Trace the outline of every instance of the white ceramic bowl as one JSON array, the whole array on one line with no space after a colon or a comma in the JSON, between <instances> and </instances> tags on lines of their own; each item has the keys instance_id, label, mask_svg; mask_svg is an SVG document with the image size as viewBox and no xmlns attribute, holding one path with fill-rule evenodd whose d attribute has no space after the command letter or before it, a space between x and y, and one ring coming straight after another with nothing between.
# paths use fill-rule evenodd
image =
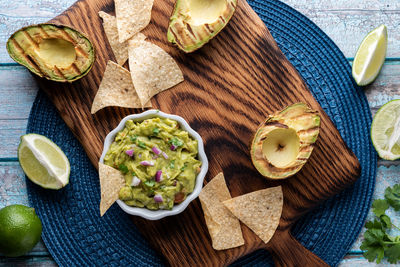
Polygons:
<instances>
[{"instance_id":1,"label":"white ceramic bowl","mask_svg":"<svg viewBox=\"0 0 400 267\"><path fill-rule=\"evenodd\" d=\"M124 118L115 129L110 132L105 138L103 151L99 161L103 164L105 155L115 138L115 135L124 128L127 120L140 121L151 118L157 117L173 119L179 123L182 129L188 132L190 136L198 141L198 158L202 163L200 172L196 178L196 183L193 192L188 195L182 203L173 206L172 210L158 210L154 211L145 208L133 207L126 205L122 200L117 200L118 205L128 214L135 215L151 220L156 220L181 213L188 205L191 201L198 197L202 189L204 178L208 170L208 161L204 149L203 141L200 135L190 127L188 123L180 116L167 114L157 110L149 110L139 114L130 115Z\"/></svg>"}]
</instances>

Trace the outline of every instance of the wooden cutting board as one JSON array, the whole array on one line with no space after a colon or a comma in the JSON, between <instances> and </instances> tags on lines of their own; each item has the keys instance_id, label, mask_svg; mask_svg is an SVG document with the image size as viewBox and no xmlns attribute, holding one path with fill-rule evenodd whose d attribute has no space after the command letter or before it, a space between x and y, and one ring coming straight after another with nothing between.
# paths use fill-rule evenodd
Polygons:
<instances>
[{"instance_id":1,"label":"wooden cutting board","mask_svg":"<svg viewBox=\"0 0 400 267\"><path fill-rule=\"evenodd\" d=\"M192 202L182 214L157 221L148 221L134 216L132 220L154 248L163 255L167 263L173 266L220 266L227 265L235 260L260 248L268 249L278 266L306 266L325 265L323 261L300 245L290 234L290 228L303 214L354 182L359 177L360 167L357 159L344 142L332 122L313 97L302 79L280 50L262 21L244 0L239 0L238 8L228 26L213 40L200 50L192 54L184 54L167 42L166 31L173 6L173 0L155 0L151 23L144 31L150 41L160 46L175 58L184 74L186 80L174 88L158 95L152 99L153 106L163 111L184 117L203 138L210 166L206 181L212 179L218 172L223 171L233 197L267 187L282 185L284 194L284 208L278 229L271 241L265 245L247 226L241 225L246 245L223 251L213 250L198 199ZM94 115L90 115L90 109L108 59L115 60L105 35L97 12L101 10L114 14L113 0L81 0L50 22L69 25L88 35L95 45L97 52L96 61L89 75L77 82L64 84L38 79L41 89L46 92L68 126L82 144L92 162L96 166L101 153L104 139L110 130L116 127L120 120L127 115L140 112L140 110L117 108L107 108ZM298 101L304 101L321 113L321 127L320 136L310 160L296 176L284 181L270 181L260 176L251 163L249 153L249 144L257 127L268 115Z\"/></svg>"}]
</instances>

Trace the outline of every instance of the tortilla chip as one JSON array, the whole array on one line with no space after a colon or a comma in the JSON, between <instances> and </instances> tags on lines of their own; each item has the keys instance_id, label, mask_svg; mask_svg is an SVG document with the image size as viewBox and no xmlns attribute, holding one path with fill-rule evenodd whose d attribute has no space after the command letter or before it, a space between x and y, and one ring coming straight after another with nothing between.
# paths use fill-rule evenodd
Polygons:
<instances>
[{"instance_id":1,"label":"tortilla chip","mask_svg":"<svg viewBox=\"0 0 400 267\"><path fill-rule=\"evenodd\" d=\"M227 187L223 174L219 173L216 177L211 180L202 190L199 197L204 213L205 219L212 241L213 248L217 250L222 250L240 246L244 244L244 242L239 221L231 213L221 202L232 198Z\"/></svg>"},{"instance_id":2,"label":"tortilla chip","mask_svg":"<svg viewBox=\"0 0 400 267\"><path fill-rule=\"evenodd\" d=\"M134 39L128 41L129 66L130 66L132 81L142 104L146 103L155 95L178 84L184 80L183 75L177 64L169 54L156 45L146 41L138 41Z\"/></svg>"},{"instance_id":3,"label":"tortilla chip","mask_svg":"<svg viewBox=\"0 0 400 267\"><path fill-rule=\"evenodd\" d=\"M122 43L119 42L119 38L118 34L116 18L113 16L101 11L98 13L101 18L102 18L103 22L103 27L108 40L113 52L117 62L120 65L122 65L127 61L128 57L128 45L127 41Z\"/></svg>"},{"instance_id":4,"label":"tortilla chip","mask_svg":"<svg viewBox=\"0 0 400 267\"><path fill-rule=\"evenodd\" d=\"M153 0L115 0L115 10L116 14L117 26L119 38L119 42L122 43L126 41L145 28L149 23L151 19L151 12L153 4Z\"/></svg>"},{"instance_id":5,"label":"tortilla chip","mask_svg":"<svg viewBox=\"0 0 400 267\"><path fill-rule=\"evenodd\" d=\"M142 106L138 96L132 82L130 73L126 69L115 63L111 61L108 61L103 77L96 95L93 102L91 110L92 115L104 107L111 106L116 106L130 108L141 108ZM151 102L148 102L144 107L151 107Z\"/></svg>"},{"instance_id":6,"label":"tortilla chip","mask_svg":"<svg viewBox=\"0 0 400 267\"><path fill-rule=\"evenodd\" d=\"M223 202L223 203L236 217L250 228L254 232L267 244L274 234L278 226L282 211L283 203L283 195L281 186L268 188L243 195Z\"/></svg>"},{"instance_id":7,"label":"tortilla chip","mask_svg":"<svg viewBox=\"0 0 400 267\"><path fill-rule=\"evenodd\" d=\"M105 213L111 206L119 197L119 192L121 188L125 185L125 180L123 175L120 171L109 166L101 163L99 163L99 174L101 191L100 214L102 217Z\"/></svg>"}]
</instances>

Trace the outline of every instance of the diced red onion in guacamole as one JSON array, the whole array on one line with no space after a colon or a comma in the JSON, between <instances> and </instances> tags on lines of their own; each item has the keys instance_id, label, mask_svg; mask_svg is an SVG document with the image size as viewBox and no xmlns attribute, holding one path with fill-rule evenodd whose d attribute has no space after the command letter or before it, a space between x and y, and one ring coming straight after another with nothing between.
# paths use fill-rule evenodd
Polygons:
<instances>
[{"instance_id":1,"label":"diced red onion in guacamole","mask_svg":"<svg viewBox=\"0 0 400 267\"><path fill-rule=\"evenodd\" d=\"M156 173L155 177L155 181L157 182L161 182L163 179L163 177L162 170L158 170Z\"/></svg>"},{"instance_id":2,"label":"diced red onion in guacamole","mask_svg":"<svg viewBox=\"0 0 400 267\"><path fill-rule=\"evenodd\" d=\"M141 180L136 176L134 176L132 182L131 181L131 186L135 186L134 187L139 185L141 182Z\"/></svg>"},{"instance_id":3,"label":"diced red onion in guacamole","mask_svg":"<svg viewBox=\"0 0 400 267\"><path fill-rule=\"evenodd\" d=\"M154 163L151 161L141 161L140 164L144 166L154 166Z\"/></svg>"},{"instance_id":4,"label":"diced red onion in guacamole","mask_svg":"<svg viewBox=\"0 0 400 267\"><path fill-rule=\"evenodd\" d=\"M170 150L174 150L178 147L176 146L172 144L171 143Z\"/></svg>"},{"instance_id":5,"label":"diced red onion in guacamole","mask_svg":"<svg viewBox=\"0 0 400 267\"><path fill-rule=\"evenodd\" d=\"M151 158L154 159L156 159L160 156L156 155L155 155Z\"/></svg>"},{"instance_id":6,"label":"diced red onion in guacamole","mask_svg":"<svg viewBox=\"0 0 400 267\"><path fill-rule=\"evenodd\" d=\"M156 194L154 197L154 201L157 203L162 203L163 201L163 199L161 195L160 194Z\"/></svg>"},{"instance_id":7,"label":"diced red onion in guacamole","mask_svg":"<svg viewBox=\"0 0 400 267\"><path fill-rule=\"evenodd\" d=\"M128 156L132 157L134 152L134 150L132 149L128 150L125 151L125 152Z\"/></svg>"},{"instance_id":8,"label":"diced red onion in guacamole","mask_svg":"<svg viewBox=\"0 0 400 267\"><path fill-rule=\"evenodd\" d=\"M158 148L155 146L153 146L152 149L153 152L157 155L161 154L162 151Z\"/></svg>"},{"instance_id":9,"label":"diced red onion in guacamole","mask_svg":"<svg viewBox=\"0 0 400 267\"><path fill-rule=\"evenodd\" d=\"M168 159L169 158L167 154L164 152L162 152L162 156L166 159Z\"/></svg>"}]
</instances>

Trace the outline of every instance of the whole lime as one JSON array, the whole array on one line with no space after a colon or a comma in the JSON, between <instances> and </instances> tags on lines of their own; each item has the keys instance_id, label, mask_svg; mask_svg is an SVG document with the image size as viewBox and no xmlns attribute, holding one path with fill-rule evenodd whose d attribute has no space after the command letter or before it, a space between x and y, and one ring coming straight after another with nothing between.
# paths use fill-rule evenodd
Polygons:
<instances>
[{"instance_id":1,"label":"whole lime","mask_svg":"<svg viewBox=\"0 0 400 267\"><path fill-rule=\"evenodd\" d=\"M40 239L42 230L42 225L40 220L33 208L21 205L10 205L0 210L0 253L10 257L15 257L23 255L34 247Z\"/></svg>"}]
</instances>

